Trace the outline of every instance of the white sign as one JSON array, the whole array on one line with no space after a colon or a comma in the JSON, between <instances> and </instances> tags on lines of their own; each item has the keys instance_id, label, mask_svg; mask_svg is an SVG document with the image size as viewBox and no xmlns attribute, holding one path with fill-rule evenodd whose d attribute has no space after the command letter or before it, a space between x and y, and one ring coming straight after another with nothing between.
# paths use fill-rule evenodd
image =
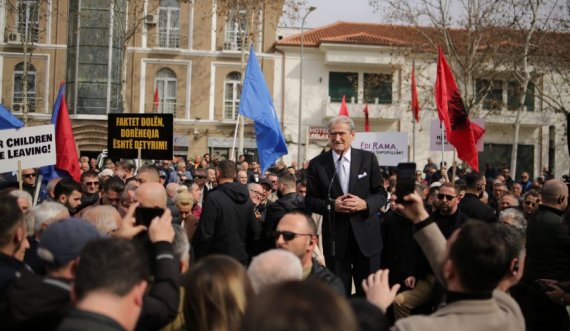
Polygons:
<instances>
[{"instance_id":1,"label":"white sign","mask_svg":"<svg viewBox=\"0 0 570 331\"><path fill-rule=\"evenodd\" d=\"M355 148L366 150L375 154L381 166L397 166L398 163L404 162L408 162L408 134L404 132L357 132L354 140L351 146Z\"/></svg>"},{"instance_id":2,"label":"white sign","mask_svg":"<svg viewBox=\"0 0 570 331\"><path fill-rule=\"evenodd\" d=\"M54 125L44 125L17 129L12 129L0 130L0 173L14 171L18 170L18 161L21 161L21 165L22 169L53 165L56 163L56 155L55 132Z\"/></svg>"},{"instance_id":3,"label":"white sign","mask_svg":"<svg viewBox=\"0 0 570 331\"><path fill-rule=\"evenodd\" d=\"M431 123L430 146L430 151L442 151L441 142L441 135L442 131L439 119L432 119ZM444 151L453 151L455 148L447 140L447 135L445 132L444 139ZM478 152L482 152L484 150L484 134L476 143ZM472 119L471 121L475 123L484 129L485 127L485 123L484 119Z\"/></svg>"}]
</instances>

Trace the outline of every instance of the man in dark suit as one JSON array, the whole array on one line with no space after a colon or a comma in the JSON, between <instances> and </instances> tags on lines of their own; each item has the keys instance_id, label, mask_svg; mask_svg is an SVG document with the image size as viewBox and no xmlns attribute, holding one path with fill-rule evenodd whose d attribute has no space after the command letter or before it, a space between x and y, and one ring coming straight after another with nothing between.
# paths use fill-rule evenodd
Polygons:
<instances>
[{"instance_id":1,"label":"man in dark suit","mask_svg":"<svg viewBox=\"0 0 570 331\"><path fill-rule=\"evenodd\" d=\"M324 216L322 228L324 253L327 266L342 280L346 290L350 295L351 283L353 277L357 295L363 296L362 280L380 268L380 258L382 243L378 211L386 202L386 193L381 185L383 181L376 156L371 152L350 148L355 136L354 122L348 117L340 115L329 122L329 134L332 150L321 154L310 161L307 176L308 180L306 202L307 209Z\"/></svg>"},{"instance_id":2,"label":"man in dark suit","mask_svg":"<svg viewBox=\"0 0 570 331\"><path fill-rule=\"evenodd\" d=\"M464 197L459 201L459 211L470 219L476 219L484 221L488 223L494 223L498 221L494 209L482 203L479 199L480 195L485 191L486 179L483 175L473 172L465 176L466 190Z\"/></svg>"}]
</instances>

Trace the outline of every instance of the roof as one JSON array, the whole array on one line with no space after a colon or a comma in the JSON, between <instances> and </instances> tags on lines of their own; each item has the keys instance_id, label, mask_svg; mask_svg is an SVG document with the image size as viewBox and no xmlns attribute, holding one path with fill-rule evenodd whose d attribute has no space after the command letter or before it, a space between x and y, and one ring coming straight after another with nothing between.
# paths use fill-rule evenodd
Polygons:
<instances>
[{"instance_id":1,"label":"roof","mask_svg":"<svg viewBox=\"0 0 570 331\"><path fill-rule=\"evenodd\" d=\"M401 47L407 47L415 51L437 53L436 44L444 45L444 41L442 33L438 28L383 24L363 23L339 21L328 25L310 30L304 32L304 47L320 47L322 43ZM524 34L519 31L502 28L490 28L480 32L482 37L478 47L481 51L498 46L502 48L506 47L521 48L524 44ZM570 33L548 33L536 32L533 36L533 44L542 46L536 52L558 57L569 58L570 50ZM468 45L467 30L459 29L447 30L459 51L463 49L467 50ZM283 39L276 42L276 46L289 46L296 47L301 45L301 34L296 34Z\"/></svg>"}]
</instances>

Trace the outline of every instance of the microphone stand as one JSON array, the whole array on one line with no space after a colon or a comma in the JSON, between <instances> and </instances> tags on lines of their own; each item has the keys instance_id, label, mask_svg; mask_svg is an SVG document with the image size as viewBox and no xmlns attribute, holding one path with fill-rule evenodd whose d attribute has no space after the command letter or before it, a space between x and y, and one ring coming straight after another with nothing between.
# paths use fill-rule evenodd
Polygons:
<instances>
[{"instance_id":1,"label":"microphone stand","mask_svg":"<svg viewBox=\"0 0 570 331\"><path fill-rule=\"evenodd\" d=\"M344 151L339 154L339 157L335 163L335 170L328 187L327 198L327 210L329 222L329 230L331 234L331 242L332 260L334 261L336 256L336 238L335 227L336 229L335 222L336 221L335 214L335 210L334 206L336 200L331 198L331 190L333 182L337 175L338 169L338 164L342 159ZM336 272L334 262L333 266L327 266L334 272Z\"/></svg>"}]
</instances>

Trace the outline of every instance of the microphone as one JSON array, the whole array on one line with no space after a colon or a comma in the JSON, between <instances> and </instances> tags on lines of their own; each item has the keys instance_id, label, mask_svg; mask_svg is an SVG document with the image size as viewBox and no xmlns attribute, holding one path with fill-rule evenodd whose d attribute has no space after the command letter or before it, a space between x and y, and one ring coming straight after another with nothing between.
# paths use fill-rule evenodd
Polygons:
<instances>
[{"instance_id":1,"label":"microphone","mask_svg":"<svg viewBox=\"0 0 570 331\"><path fill-rule=\"evenodd\" d=\"M328 187L327 197L328 197L329 202L332 200L330 195L333 182L337 175L339 162L341 161L344 153L344 150L339 153L339 157L335 163L335 170Z\"/></svg>"}]
</instances>

